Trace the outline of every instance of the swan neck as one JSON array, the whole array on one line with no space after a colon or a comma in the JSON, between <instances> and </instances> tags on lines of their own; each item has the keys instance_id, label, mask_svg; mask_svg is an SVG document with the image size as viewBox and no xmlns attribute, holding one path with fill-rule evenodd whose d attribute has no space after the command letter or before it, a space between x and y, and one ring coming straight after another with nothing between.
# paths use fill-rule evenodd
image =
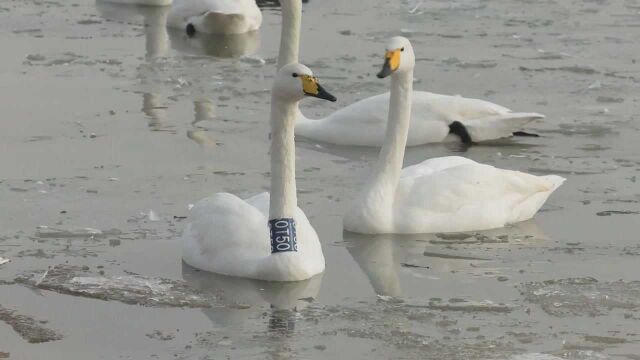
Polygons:
<instances>
[{"instance_id":1,"label":"swan neck","mask_svg":"<svg viewBox=\"0 0 640 360\"><path fill-rule=\"evenodd\" d=\"M384 195L385 200L392 202L398 183L401 173L409 129L412 103L413 71L392 74L391 82L390 101L386 132L382 148L379 154L373 181L376 186L372 190Z\"/></svg>"},{"instance_id":2,"label":"swan neck","mask_svg":"<svg viewBox=\"0 0 640 360\"><path fill-rule=\"evenodd\" d=\"M295 152L294 131L297 106L297 102L293 102L282 99L274 95L272 98L271 121L271 181L269 219L274 219L293 218L297 205L296 185L295 174Z\"/></svg>"},{"instance_id":3,"label":"swan neck","mask_svg":"<svg viewBox=\"0 0 640 360\"><path fill-rule=\"evenodd\" d=\"M299 56L300 28L301 26L302 4L301 0L281 0L282 22L280 45L279 51L277 68L279 69L285 65L291 63L297 63Z\"/></svg>"}]
</instances>

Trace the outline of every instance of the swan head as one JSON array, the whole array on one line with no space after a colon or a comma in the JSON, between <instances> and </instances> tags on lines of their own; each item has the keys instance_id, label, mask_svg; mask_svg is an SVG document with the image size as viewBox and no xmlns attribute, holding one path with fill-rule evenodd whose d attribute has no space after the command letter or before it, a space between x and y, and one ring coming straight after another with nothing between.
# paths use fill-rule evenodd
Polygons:
<instances>
[{"instance_id":1,"label":"swan head","mask_svg":"<svg viewBox=\"0 0 640 360\"><path fill-rule=\"evenodd\" d=\"M309 96L327 100L334 102L336 98L324 89L320 84L309 68L304 65L295 63L291 63L284 66L280 69L276 77L273 87L273 95L287 100L296 102L302 100L305 96Z\"/></svg>"},{"instance_id":2,"label":"swan head","mask_svg":"<svg viewBox=\"0 0 640 360\"><path fill-rule=\"evenodd\" d=\"M412 70L415 64L415 56L410 41L404 37L396 36L398 37L393 37L386 43L385 59L382 70L377 75L378 78L384 78L396 73L400 73Z\"/></svg>"}]
</instances>

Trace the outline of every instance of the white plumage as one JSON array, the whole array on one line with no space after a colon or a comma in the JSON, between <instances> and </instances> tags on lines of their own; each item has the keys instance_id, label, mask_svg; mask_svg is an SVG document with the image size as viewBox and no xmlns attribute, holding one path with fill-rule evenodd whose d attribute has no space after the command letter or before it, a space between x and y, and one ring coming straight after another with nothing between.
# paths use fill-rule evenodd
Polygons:
<instances>
[{"instance_id":1,"label":"white plumage","mask_svg":"<svg viewBox=\"0 0 640 360\"><path fill-rule=\"evenodd\" d=\"M237 34L258 30L262 22L262 14L255 1L256 0L175 0L168 17L167 24L170 27L185 30L191 25L194 31L203 33L214 34Z\"/></svg>"},{"instance_id":2,"label":"white plumage","mask_svg":"<svg viewBox=\"0 0 640 360\"><path fill-rule=\"evenodd\" d=\"M551 194L555 190L566 180L557 175L536 176L521 172L501 169L462 157L452 156L430 159L404 169L394 193L394 200L391 211L385 214L390 221L378 221L377 199L360 199L344 219L345 229L356 232L367 233L423 233L467 231L493 229L532 218Z\"/></svg>"},{"instance_id":3,"label":"white plumage","mask_svg":"<svg viewBox=\"0 0 640 360\"><path fill-rule=\"evenodd\" d=\"M189 222L182 235L183 260L188 264L199 269L225 275L271 281L298 281L308 279L324 271L325 263L321 245L317 235L303 212L297 205L295 173L295 151L294 132L295 112L298 102L309 95L335 101L317 82L310 69L303 65L293 63L285 66L278 72L271 93L271 196L266 192L244 200L228 193L219 193L201 200L192 208ZM297 251L272 252L272 241L268 225L270 220L287 220L294 219L295 224L287 233L287 239L297 239ZM290 234L294 228L296 236ZM283 238L278 235L274 241Z\"/></svg>"},{"instance_id":4,"label":"white plumage","mask_svg":"<svg viewBox=\"0 0 640 360\"><path fill-rule=\"evenodd\" d=\"M164 6L171 5L171 4L173 0L98 0L101 2L107 2L119 4L133 5L152 6Z\"/></svg>"},{"instance_id":5,"label":"white plumage","mask_svg":"<svg viewBox=\"0 0 640 360\"><path fill-rule=\"evenodd\" d=\"M461 122L467 129L473 141L478 142L510 137L516 132L522 130L527 123L537 119L543 119L544 115L533 113L515 113L505 107L483 100L437 94L424 91L414 91L409 134L406 146L414 146L426 144L453 141L461 141L459 137L450 133L449 125L455 121ZM389 92L361 100L337 111L322 119L308 119L300 112L297 119L296 134L313 140L340 145L365 146L379 147L383 144L389 109Z\"/></svg>"},{"instance_id":6,"label":"white plumage","mask_svg":"<svg viewBox=\"0 0 640 360\"><path fill-rule=\"evenodd\" d=\"M302 210L297 208L294 216L297 226L298 252L289 252L272 255L268 228L269 194L265 192L244 200L232 194L226 193L219 193L201 200L192 208L190 216L191 223L185 228L182 239L183 259L186 263L199 269L225 275L273 281L290 281L303 280L323 272L325 264L320 242L316 233Z\"/></svg>"},{"instance_id":7,"label":"white plumage","mask_svg":"<svg viewBox=\"0 0 640 360\"><path fill-rule=\"evenodd\" d=\"M564 179L556 175L536 176L517 171L504 170L456 156L436 158L402 169L405 147L414 130L410 130L412 95L413 68L415 60L410 41L401 37L391 38L387 48L386 73L381 72L379 77L391 75L391 94L387 97L389 104L388 124L379 158L371 178L344 217L344 229L354 232L374 234L379 233L399 233L403 234L481 230L496 228L532 218L553 191L563 183ZM389 67L390 59L396 59L395 69ZM450 110L454 105L447 105ZM476 99L478 105L483 104Z\"/></svg>"}]
</instances>

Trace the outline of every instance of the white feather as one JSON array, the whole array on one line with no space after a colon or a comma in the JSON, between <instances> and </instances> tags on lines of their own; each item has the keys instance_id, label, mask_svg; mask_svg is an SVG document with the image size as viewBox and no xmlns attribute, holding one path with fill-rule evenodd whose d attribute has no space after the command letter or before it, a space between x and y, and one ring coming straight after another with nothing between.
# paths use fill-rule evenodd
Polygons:
<instances>
[{"instance_id":1,"label":"white feather","mask_svg":"<svg viewBox=\"0 0 640 360\"><path fill-rule=\"evenodd\" d=\"M407 141L407 147L455 140L459 141L459 137L449 136L449 126L453 121L458 121L465 125L474 142L478 142L513 136L514 132L522 130L525 125L535 119L544 119L543 115L535 113L515 113L505 107L483 100L438 94L422 91L414 91L409 135ZM389 109L389 92L366 98L339 110L322 119L315 120L307 118L299 111L296 127L296 134L310 139L340 145L371 146L380 147L383 143Z\"/></svg>"},{"instance_id":2,"label":"white feather","mask_svg":"<svg viewBox=\"0 0 640 360\"><path fill-rule=\"evenodd\" d=\"M183 30L190 24L194 26L197 32L212 34L238 34L258 30L262 22L262 14L255 1L256 0L175 0L168 16L167 26Z\"/></svg>"}]
</instances>

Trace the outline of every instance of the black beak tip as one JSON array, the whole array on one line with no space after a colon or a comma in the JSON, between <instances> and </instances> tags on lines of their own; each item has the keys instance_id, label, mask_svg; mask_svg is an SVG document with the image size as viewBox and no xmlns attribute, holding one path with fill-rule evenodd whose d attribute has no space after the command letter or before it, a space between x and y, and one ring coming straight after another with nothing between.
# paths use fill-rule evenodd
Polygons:
<instances>
[{"instance_id":1,"label":"black beak tip","mask_svg":"<svg viewBox=\"0 0 640 360\"><path fill-rule=\"evenodd\" d=\"M391 75L392 74L392 70L385 64L385 65L383 68L377 75L378 78L381 79L385 78Z\"/></svg>"},{"instance_id":2,"label":"black beak tip","mask_svg":"<svg viewBox=\"0 0 640 360\"><path fill-rule=\"evenodd\" d=\"M335 97L336 96L330 95L327 100L331 101L332 102L336 102L337 100L337 98Z\"/></svg>"}]
</instances>

